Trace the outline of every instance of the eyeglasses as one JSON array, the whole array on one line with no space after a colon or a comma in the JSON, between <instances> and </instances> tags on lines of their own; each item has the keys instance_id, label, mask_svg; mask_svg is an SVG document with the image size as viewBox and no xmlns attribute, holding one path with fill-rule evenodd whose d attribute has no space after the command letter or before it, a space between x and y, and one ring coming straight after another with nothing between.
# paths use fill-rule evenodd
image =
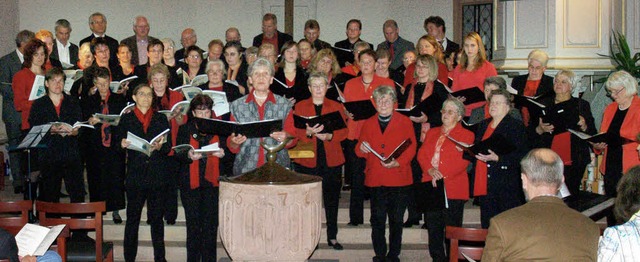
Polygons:
<instances>
[{"instance_id":1,"label":"eyeglasses","mask_svg":"<svg viewBox=\"0 0 640 262\"><path fill-rule=\"evenodd\" d=\"M450 115L457 115L459 112L456 110L441 110L441 112L440 110L441 114Z\"/></svg>"},{"instance_id":2,"label":"eyeglasses","mask_svg":"<svg viewBox=\"0 0 640 262\"><path fill-rule=\"evenodd\" d=\"M199 59L202 58L198 55L190 55L187 57L195 59Z\"/></svg>"},{"instance_id":3,"label":"eyeglasses","mask_svg":"<svg viewBox=\"0 0 640 262\"><path fill-rule=\"evenodd\" d=\"M618 96L624 89L625 91L625 88L621 88L621 89L614 91L607 89L606 92L608 97L612 97L613 95Z\"/></svg>"}]
</instances>

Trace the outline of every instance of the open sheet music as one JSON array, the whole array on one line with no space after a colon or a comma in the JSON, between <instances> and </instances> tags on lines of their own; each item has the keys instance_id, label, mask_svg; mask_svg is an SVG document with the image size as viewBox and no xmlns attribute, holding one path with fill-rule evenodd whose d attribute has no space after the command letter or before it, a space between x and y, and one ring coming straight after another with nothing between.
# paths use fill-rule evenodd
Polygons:
<instances>
[{"instance_id":1,"label":"open sheet music","mask_svg":"<svg viewBox=\"0 0 640 262\"><path fill-rule=\"evenodd\" d=\"M161 139L164 136L163 143L167 142L170 129L166 129L150 141L144 140L146 139L141 138L130 132L127 132L127 139L131 144L126 148L128 149L136 151L143 153L148 156L150 156L152 152L151 145Z\"/></svg>"},{"instance_id":2,"label":"open sheet music","mask_svg":"<svg viewBox=\"0 0 640 262\"><path fill-rule=\"evenodd\" d=\"M18 255L23 257L28 255L35 256L42 256L49 248L66 226L64 224L51 227L52 228L27 223L15 237L18 248Z\"/></svg>"}]
</instances>

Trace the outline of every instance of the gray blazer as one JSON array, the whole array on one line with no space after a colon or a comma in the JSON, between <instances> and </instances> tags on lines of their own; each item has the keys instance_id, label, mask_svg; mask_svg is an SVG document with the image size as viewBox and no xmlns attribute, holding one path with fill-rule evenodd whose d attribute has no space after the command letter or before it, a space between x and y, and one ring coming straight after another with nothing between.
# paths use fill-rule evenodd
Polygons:
<instances>
[{"instance_id":1,"label":"gray blazer","mask_svg":"<svg viewBox=\"0 0 640 262\"><path fill-rule=\"evenodd\" d=\"M2 117L5 123L16 123L19 128L21 121L20 115L16 112L13 101L14 95L12 88L12 83L13 77L18 71L22 69L22 64L15 50L10 53L0 58L0 90L3 97L2 110L3 108ZM10 133L10 130L6 131Z\"/></svg>"},{"instance_id":2,"label":"gray blazer","mask_svg":"<svg viewBox=\"0 0 640 262\"><path fill-rule=\"evenodd\" d=\"M415 44L399 36L393 44L394 56L390 66L391 69L395 70L403 64L403 56L406 51L415 49ZM390 44L388 41L384 41L377 46L377 49L384 48L389 50Z\"/></svg>"},{"instance_id":3,"label":"gray blazer","mask_svg":"<svg viewBox=\"0 0 640 262\"><path fill-rule=\"evenodd\" d=\"M124 44L125 44L130 47L129 48L131 52L131 63L135 65L139 64L138 52L137 45L137 40L135 35L134 35L124 39L119 43ZM149 43L152 40L156 40L156 38L149 36L147 37ZM117 53L117 49L115 52Z\"/></svg>"}]
</instances>

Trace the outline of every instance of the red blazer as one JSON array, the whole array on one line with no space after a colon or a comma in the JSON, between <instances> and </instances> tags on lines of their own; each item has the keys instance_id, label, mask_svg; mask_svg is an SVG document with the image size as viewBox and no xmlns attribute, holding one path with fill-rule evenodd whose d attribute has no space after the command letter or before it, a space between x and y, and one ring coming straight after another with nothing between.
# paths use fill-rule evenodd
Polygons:
<instances>
[{"instance_id":1,"label":"red blazer","mask_svg":"<svg viewBox=\"0 0 640 262\"><path fill-rule=\"evenodd\" d=\"M632 167L640 164L640 158L636 149L639 144L635 137L640 133L640 98L636 95L634 97L623 122L620 131L620 135L625 138L635 141L622 146L622 154L623 158L622 160L623 172L627 171ZM614 102L609 105L605 109L601 126L600 132L607 132L618 107L618 103ZM609 151L605 148L605 155L600 166L600 170L602 174L605 174L606 166L606 155Z\"/></svg>"},{"instance_id":2,"label":"red blazer","mask_svg":"<svg viewBox=\"0 0 640 262\"><path fill-rule=\"evenodd\" d=\"M29 68L23 68L15 74L12 81L12 87L14 95L14 106L16 110L21 113L21 130L28 130L30 127L28 119L33 101L29 101L29 98L32 86L36 78L36 74L32 72Z\"/></svg>"},{"instance_id":3,"label":"red blazer","mask_svg":"<svg viewBox=\"0 0 640 262\"><path fill-rule=\"evenodd\" d=\"M383 78L378 76L374 74L373 79L369 86L366 90L362 81L362 76L354 78L346 82L344 93L345 102L361 101L362 100L371 99L372 103L374 103L372 96L374 90L378 87L382 85L386 85L395 88L395 84L392 79L387 78ZM350 119L347 121L347 125L348 133L347 138L351 140L356 140L360 135L361 130L364 120L356 121Z\"/></svg>"},{"instance_id":4,"label":"red blazer","mask_svg":"<svg viewBox=\"0 0 640 262\"><path fill-rule=\"evenodd\" d=\"M438 65L438 74L437 79L441 81L445 86L448 86L448 78L449 72L446 65L443 63L437 63ZM408 66L405 72L405 76L403 86L407 86L408 84L413 82L415 79L414 75L415 71L415 62Z\"/></svg>"},{"instance_id":5,"label":"red blazer","mask_svg":"<svg viewBox=\"0 0 640 262\"><path fill-rule=\"evenodd\" d=\"M412 178L411 162L416 153L417 146L412 121L407 117L399 113L394 112L388 125L382 134L378 119L378 114L368 119L363 121L362 131L355 149L357 156L365 158L366 162L365 173L365 185L368 187L378 187L382 186L393 187L407 186L413 183ZM360 149L362 142L367 141L374 150L385 156L391 154L396 147L406 139L410 139L411 145L396 160L401 166L389 169L382 166L381 161L372 153L365 154Z\"/></svg>"},{"instance_id":6,"label":"red blazer","mask_svg":"<svg viewBox=\"0 0 640 262\"><path fill-rule=\"evenodd\" d=\"M454 143L446 137L440 151L440 161L438 169L444 176L444 183L448 199L469 200L469 183L467 173L468 160L463 159L463 151L458 149ZM418 151L417 159L423 172L422 182L430 182L432 178L427 171L433 167L431 163L432 158L435 153L436 144L441 134L442 127L437 127L429 130L426 135L424 143ZM463 128L459 122L449 133L452 138L465 143L472 144L474 140L474 134Z\"/></svg>"},{"instance_id":7,"label":"red blazer","mask_svg":"<svg viewBox=\"0 0 640 262\"><path fill-rule=\"evenodd\" d=\"M327 166L334 167L344 164L345 160L341 145L341 143L347 136L347 128L333 132L333 137L331 141L325 141L323 143L326 156ZM296 104L294 114L302 116L316 116L314 105L312 99L305 99ZM322 107L321 114L326 114L336 111L340 112L344 121L346 122L346 117L342 105L335 101L325 98ZM308 138L306 135L306 129L300 129L296 128L296 135L301 143L312 143L314 152L317 152L317 137ZM313 158L302 158L294 159L294 162L303 166L310 168L315 168L317 163L317 157L315 154Z\"/></svg>"}]
</instances>

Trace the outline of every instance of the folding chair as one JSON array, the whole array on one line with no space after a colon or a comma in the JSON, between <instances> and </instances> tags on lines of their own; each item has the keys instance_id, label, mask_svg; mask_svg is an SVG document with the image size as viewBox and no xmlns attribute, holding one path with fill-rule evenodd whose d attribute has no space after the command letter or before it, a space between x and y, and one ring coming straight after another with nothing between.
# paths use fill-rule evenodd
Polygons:
<instances>
[{"instance_id":1,"label":"folding chair","mask_svg":"<svg viewBox=\"0 0 640 262\"><path fill-rule=\"evenodd\" d=\"M449 254L450 258L450 262L456 262L460 259L465 259L462 253L470 258L475 260L479 260L482 258L483 246L466 246L468 245L460 246L458 241L464 241L484 243L488 232L486 229L468 228L455 227L451 226L446 226L445 235L446 233L446 239L450 239L450 249Z\"/></svg>"}]
</instances>

